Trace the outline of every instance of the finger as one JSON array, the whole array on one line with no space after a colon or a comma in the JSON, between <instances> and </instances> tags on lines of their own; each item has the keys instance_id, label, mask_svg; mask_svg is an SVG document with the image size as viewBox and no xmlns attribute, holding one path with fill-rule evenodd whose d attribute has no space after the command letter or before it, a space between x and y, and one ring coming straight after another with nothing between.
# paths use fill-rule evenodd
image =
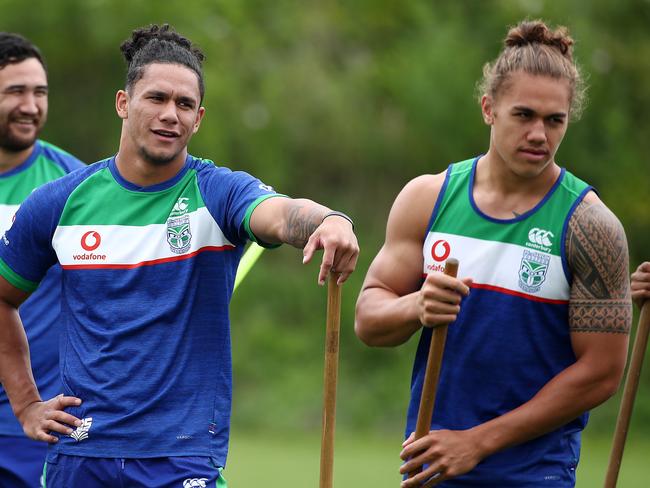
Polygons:
<instances>
[{"instance_id":1,"label":"finger","mask_svg":"<svg viewBox=\"0 0 650 488\"><path fill-rule=\"evenodd\" d=\"M433 301L441 303L449 304L456 306L460 305L462 296L458 293L454 292L450 290L438 288L430 285L425 285L421 290L421 294L424 299L429 301Z\"/></svg>"},{"instance_id":2,"label":"finger","mask_svg":"<svg viewBox=\"0 0 650 488\"><path fill-rule=\"evenodd\" d=\"M422 488L430 488L438 484L447 479L439 473L435 473L434 476L423 485L422 484Z\"/></svg>"},{"instance_id":3,"label":"finger","mask_svg":"<svg viewBox=\"0 0 650 488\"><path fill-rule=\"evenodd\" d=\"M79 398L71 396L63 396L62 394L52 399L54 404L53 407L61 410L68 407L73 406L78 406L83 402Z\"/></svg>"},{"instance_id":4,"label":"finger","mask_svg":"<svg viewBox=\"0 0 650 488\"><path fill-rule=\"evenodd\" d=\"M339 276L337 282L338 286L342 284L348 279L355 267L353 259L354 256L350 253L340 259L338 263L335 262L333 265L333 269L335 269L339 272Z\"/></svg>"},{"instance_id":5,"label":"finger","mask_svg":"<svg viewBox=\"0 0 650 488\"><path fill-rule=\"evenodd\" d=\"M306 264L310 262L316 250L318 249L319 239L316 233L313 233L308 240L306 244L303 249L303 264Z\"/></svg>"},{"instance_id":6,"label":"finger","mask_svg":"<svg viewBox=\"0 0 650 488\"><path fill-rule=\"evenodd\" d=\"M647 285L650 280L650 273L645 272L641 271L637 271L633 273L632 273L631 277L633 286L635 285L639 286Z\"/></svg>"},{"instance_id":7,"label":"finger","mask_svg":"<svg viewBox=\"0 0 650 488\"><path fill-rule=\"evenodd\" d=\"M445 288L456 292L462 294L460 295L466 296L469 292L469 287L466 283L461 280L451 276L446 275L442 273L431 273L427 275L426 282L431 284L439 288Z\"/></svg>"},{"instance_id":8,"label":"finger","mask_svg":"<svg viewBox=\"0 0 650 488\"><path fill-rule=\"evenodd\" d=\"M324 284L325 280L330 272L333 266L332 265L334 261L335 251L331 246L325 245L324 249L322 262L320 268L319 276L318 280L320 285Z\"/></svg>"},{"instance_id":9,"label":"finger","mask_svg":"<svg viewBox=\"0 0 650 488\"><path fill-rule=\"evenodd\" d=\"M450 304L446 302L433 299L425 298L422 303L422 309L423 313L430 314L436 314L457 315L460 311L460 304Z\"/></svg>"},{"instance_id":10,"label":"finger","mask_svg":"<svg viewBox=\"0 0 650 488\"><path fill-rule=\"evenodd\" d=\"M441 315L437 314L435 315L425 315L420 318L422 325L426 327L434 327L451 324L453 322L457 319L457 315Z\"/></svg>"},{"instance_id":11,"label":"finger","mask_svg":"<svg viewBox=\"0 0 650 488\"><path fill-rule=\"evenodd\" d=\"M415 437L415 432L411 432L411 433L407 439L403 442L402 447L404 447L412 442L414 442L413 441Z\"/></svg>"},{"instance_id":12,"label":"finger","mask_svg":"<svg viewBox=\"0 0 650 488\"><path fill-rule=\"evenodd\" d=\"M650 261L647 261L642 263L638 266L637 270L640 271L650 272Z\"/></svg>"},{"instance_id":13,"label":"finger","mask_svg":"<svg viewBox=\"0 0 650 488\"><path fill-rule=\"evenodd\" d=\"M48 413L47 418L54 421L71 426L79 427L83 424L80 419L70 414L63 411L56 410Z\"/></svg>"},{"instance_id":14,"label":"finger","mask_svg":"<svg viewBox=\"0 0 650 488\"><path fill-rule=\"evenodd\" d=\"M38 441L41 441L53 444L58 442L58 437L51 435L44 431L39 431L39 432L32 436L30 435L31 438Z\"/></svg>"},{"instance_id":15,"label":"finger","mask_svg":"<svg viewBox=\"0 0 650 488\"><path fill-rule=\"evenodd\" d=\"M41 423L43 431L53 432L57 432L62 434L69 435L75 430L71 428L67 425L65 425L54 420L47 420Z\"/></svg>"},{"instance_id":16,"label":"finger","mask_svg":"<svg viewBox=\"0 0 650 488\"><path fill-rule=\"evenodd\" d=\"M441 482L445 479L442 472L438 471L430 466L426 469L407 480L402 483L402 486L407 487L416 487L420 488L424 486L433 486Z\"/></svg>"}]
</instances>

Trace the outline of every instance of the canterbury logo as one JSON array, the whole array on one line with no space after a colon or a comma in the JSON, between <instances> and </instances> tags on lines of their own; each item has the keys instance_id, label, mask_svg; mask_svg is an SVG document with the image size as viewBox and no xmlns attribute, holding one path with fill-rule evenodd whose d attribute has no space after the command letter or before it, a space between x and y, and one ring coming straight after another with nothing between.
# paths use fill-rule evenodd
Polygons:
<instances>
[{"instance_id":1,"label":"canterbury logo","mask_svg":"<svg viewBox=\"0 0 650 488\"><path fill-rule=\"evenodd\" d=\"M538 244L549 248L552 244L551 240L554 236L553 232L548 231L538 228L532 228L528 234L528 238L530 242Z\"/></svg>"},{"instance_id":2,"label":"canterbury logo","mask_svg":"<svg viewBox=\"0 0 650 488\"><path fill-rule=\"evenodd\" d=\"M208 478L193 478L191 479L187 479L183 481L183 488L193 488L197 487L202 488L206 488L206 483L208 480Z\"/></svg>"},{"instance_id":3,"label":"canterbury logo","mask_svg":"<svg viewBox=\"0 0 650 488\"><path fill-rule=\"evenodd\" d=\"M88 438L89 434L88 433L92 425L92 418L83 418L82 421L82 425L76 428L69 436L79 442Z\"/></svg>"}]
</instances>

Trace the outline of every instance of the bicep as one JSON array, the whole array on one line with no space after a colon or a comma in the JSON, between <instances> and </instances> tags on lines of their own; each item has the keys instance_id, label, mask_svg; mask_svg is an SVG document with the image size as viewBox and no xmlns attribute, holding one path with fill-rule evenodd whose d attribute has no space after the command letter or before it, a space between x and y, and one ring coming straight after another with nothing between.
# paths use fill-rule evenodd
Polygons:
<instances>
[{"instance_id":1,"label":"bicep","mask_svg":"<svg viewBox=\"0 0 650 488\"><path fill-rule=\"evenodd\" d=\"M440 175L421 177L409 183L397 197L390 212L387 224L385 243L372 263L363 286L363 290L374 288L383 288L394 293L399 297L419 290L423 277L423 259L422 248L432 210L438 194L441 179Z\"/></svg>"}]
</instances>

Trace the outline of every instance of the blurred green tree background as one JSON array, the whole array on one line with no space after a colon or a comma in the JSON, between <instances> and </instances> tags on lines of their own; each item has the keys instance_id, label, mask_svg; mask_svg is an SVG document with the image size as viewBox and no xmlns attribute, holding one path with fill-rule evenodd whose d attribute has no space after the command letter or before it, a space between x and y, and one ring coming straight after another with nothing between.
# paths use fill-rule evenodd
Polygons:
<instances>
[{"instance_id":1,"label":"blurred green tree background","mask_svg":"<svg viewBox=\"0 0 650 488\"><path fill-rule=\"evenodd\" d=\"M125 65L118 46L135 28L151 23L169 22L205 50L206 114L201 130L190 143L191 152L225 166L248 171L285 194L312 198L354 216L362 250L357 272L344 287L338 415L338 429L401 432L409 390L411 361L416 341L395 349L367 349L353 334L353 307L366 269L382 243L385 223L393 199L406 182L419 174L442 172L448 164L487 151L489 132L482 122L474 90L485 62L497 56L508 27L527 16L569 26L577 42L576 56L588 78L590 103L582 119L570 127L557 161L597 187L604 201L619 216L628 233L632 266L650 258L650 176L646 144L650 133L650 0L582 0L563 2L536 0L401 0L314 1L200 0L154 2L142 0L0 0L0 29L22 33L40 46L50 66L50 118L42 137L91 162L116 153L121 123L114 112L114 94L124 83ZM301 251L284 248L265 253L235 296L232 305L235 388L234 419L236 429L320 430L326 290L316 285L317 263L301 266ZM632 430L650 433L650 371L646 366ZM595 412L589 430L610 435L618 407L617 396Z\"/></svg>"}]
</instances>

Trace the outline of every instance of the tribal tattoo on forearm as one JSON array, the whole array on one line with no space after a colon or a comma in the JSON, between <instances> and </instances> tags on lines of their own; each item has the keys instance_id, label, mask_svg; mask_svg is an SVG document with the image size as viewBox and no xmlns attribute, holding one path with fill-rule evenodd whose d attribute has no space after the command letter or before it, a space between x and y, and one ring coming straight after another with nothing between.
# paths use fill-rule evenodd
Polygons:
<instances>
[{"instance_id":1,"label":"tribal tattoo on forearm","mask_svg":"<svg viewBox=\"0 0 650 488\"><path fill-rule=\"evenodd\" d=\"M288 210L288 214L284 231L285 233L285 242L300 249L305 246L309 238L315 230L322 222L324 211L318 208L308 208L304 205L294 202Z\"/></svg>"},{"instance_id":2,"label":"tribal tattoo on forearm","mask_svg":"<svg viewBox=\"0 0 650 488\"><path fill-rule=\"evenodd\" d=\"M632 319L632 309L628 273L629 262L627 242L623 228L617 218L601 202L589 203L584 201L579 204L569 222L566 238L567 259L573 272L573 280L569 308L570 331L575 332L629 333Z\"/></svg>"}]
</instances>

